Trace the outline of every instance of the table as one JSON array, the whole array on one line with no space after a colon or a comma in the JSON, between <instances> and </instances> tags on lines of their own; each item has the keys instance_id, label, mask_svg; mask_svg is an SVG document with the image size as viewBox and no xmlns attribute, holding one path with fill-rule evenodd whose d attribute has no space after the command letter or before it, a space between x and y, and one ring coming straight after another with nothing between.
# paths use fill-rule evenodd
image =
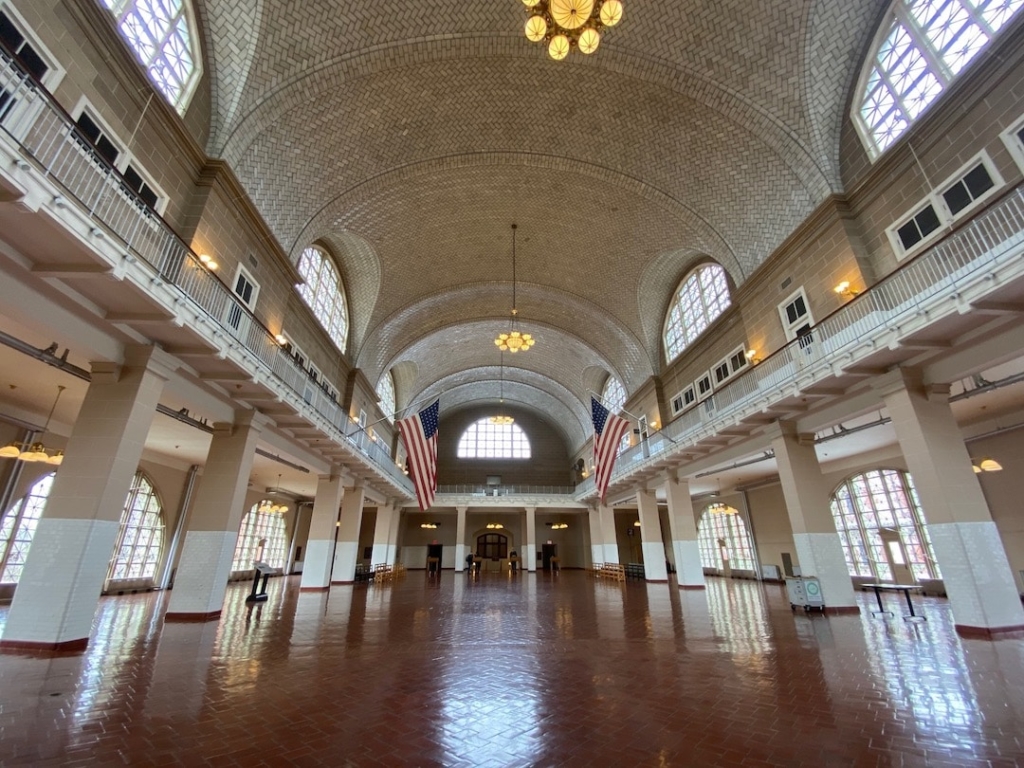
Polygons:
<instances>
[{"instance_id":1,"label":"table","mask_svg":"<svg viewBox=\"0 0 1024 768\"><path fill-rule=\"evenodd\" d=\"M879 583L862 585L865 588L869 588L874 590L879 609L874 615L887 614L893 615L891 611L885 610L882 603L881 594L882 591L889 591L902 592L905 596L909 612L909 615L904 616L904 620L917 620L926 621L926 617L915 613L914 607L910 597L910 590L921 590L922 586L916 585L886 584Z\"/></svg>"}]
</instances>

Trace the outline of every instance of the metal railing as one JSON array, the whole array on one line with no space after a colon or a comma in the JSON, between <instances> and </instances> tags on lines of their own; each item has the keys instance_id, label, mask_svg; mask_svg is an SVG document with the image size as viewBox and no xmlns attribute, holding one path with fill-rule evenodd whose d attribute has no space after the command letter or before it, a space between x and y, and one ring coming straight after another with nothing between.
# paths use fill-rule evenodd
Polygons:
<instances>
[{"instance_id":1,"label":"metal railing","mask_svg":"<svg viewBox=\"0 0 1024 768\"><path fill-rule=\"evenodd\" d=\"M577 488L571 485L561 486L513 485L488 486L484 485L442 485L437 488L437 494L487 496L496 497L518 495L573 495Z\"/></svg>"},{"instance_id":2,"label":"metal railing","mask_svg":"<svg viewBox=\"0 0 1024 768\"><path fill-rule=\"evenodd\" d=\"M54 201L59 207L73 203L86 213L98 231L115 239L131 258L149 268L154 282L175 287L186 302L203 311L199 323L208 322L214 336L223 335L250 354L254 362L254 376L271 381L294 394L297 403L305 403L334 433L334 439L351 444L411 496L414 487L384 448L363 433L339 404L319 387L308 387L308 374L297 366L275 338L231 289L209 270L157 212L138 196L122 175L79 130L72 118L57 104L45 87L20 68L10 53L0 45L0 128L17 144L24 159L39 170L65 194Z\"/></svg>"},{"instance_id":3,"label":"metal railing","mask_svg":"<svg viewBox=\"0 0 1024 768\"><path fill-rule=\"evenodd\" d=\"M713 394L640 443L620 454L610 482L617 482L632 473L638 464L681 445L688 445L734 421L738 413L760 401L766 405L792 392L801 378L839 359L855 360L860 349L866 356L883 334L892 331L929 312L931 320L937 319L935 299L959 293L963 286L1005 262L1010 250L1024 243L1024 185L1019 185L988 206L983 212L886 277L811 328L809 333L794 340L717 390ZM584 498L594 491L594 477L589 477L577 487L577 498ZM946 312L957 311L952 301Z\"/></svg>"}]
</instances>

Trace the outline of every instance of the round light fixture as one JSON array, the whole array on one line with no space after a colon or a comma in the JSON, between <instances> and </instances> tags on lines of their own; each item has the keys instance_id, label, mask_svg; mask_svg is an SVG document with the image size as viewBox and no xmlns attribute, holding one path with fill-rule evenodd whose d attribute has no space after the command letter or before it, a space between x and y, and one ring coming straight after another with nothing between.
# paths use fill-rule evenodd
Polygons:
<instances>
[{"instance_id":1,"label":"round light fixture","mask_svg":"<svg viewBox=\"0 0 1024 768\"><path fill-rule=\"evenodd\" d=\"M530 16L525 25L526 36L532 42L547 41L549 57L557 61L565 59L575 46L584 54L592 54L599 48L603 28L616 26L622 19L623 5L620 0L552 0L523 0L524 5L529 9Z\"/></svg>"},{"instance_id":2,"label":"round light fixture","mask_svg":"<svg viewBox=\"0 0 1024 768\"><path fill-rule=\"evenodd\" d=\"M578 42L578 46L581 53L586 54L590 54L596 51L600 42L600 35L596 29L588 28L582 32Z\"/></svg>"},{"instance_id":3,"label":"round light fixture","mask_svg":"<svg viewBox=\"0 0 1024 768\"><path fill-rule=\"evenodd\" d=\"M589 19L593 11L594 0L551 0L550 11L555 22L565 30L574 30L584 25Z\"/></svg>"},{"instance_id":4,"label":"round light fixture","mask_svg":"<svg viewBox=\"0 0 1024 768\"><path fill-rule=\"evenodd\" d=\"M542 15L533 15L527 21L525 27L526 37L532 42L539 42L544 39L548 28L547 23Z\"/></svg>"},{"instance_id":5,"label":"round light fixture","mask_svg":"<svg viewBox=\"0 0 1024 768\"><path fill-rule=\"evenodd\" d=\"M621 21L623 13L623 7L620 0L605 0L600 9L600 20L606 26L611 27L616 25Z\"/></svg>"},{"instance_id":6,"label":"round light fixture","mask_svg":"<svg viewBox=\"0 0 1024 768\"><path fill-rule=\"evenodd\" d=\"M565 59L570 51L570 45L568 37L563 34L560 34L553 37L550 41L548 51L551 58L557 61Z\"/></svg>"}]
</instances>

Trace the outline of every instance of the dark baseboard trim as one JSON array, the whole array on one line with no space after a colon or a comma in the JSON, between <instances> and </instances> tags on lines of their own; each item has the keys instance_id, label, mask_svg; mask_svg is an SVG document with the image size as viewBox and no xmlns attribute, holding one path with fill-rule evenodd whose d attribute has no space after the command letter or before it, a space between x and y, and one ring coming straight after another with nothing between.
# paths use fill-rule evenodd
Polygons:
<instances>
[{"instance_id":1,"label":"dark baseboard trim","mask_svg":"<svg viewBox=\"0 0 1024 768\"><path fill-rule=\"evenodd\" d=\"M86 650L89 641L89 637L55 643L32 641L6 640L0 640L0 652L25 653L36 655L43 655L67 653L76 653Z\"/></svg>"},{"instance_id":2,"label":"dark baseboard trim","mask_svg":"<svg viewBox=\"0 0 1024 768\"><path fill-rule=\"evenodd\" d=\"M990 628L956 624L955 627L957 634L966 639L975 639L992 640L1004 638L1013 638L1024 637L1024 625L1015 625Z\"/></svg>"},{"instance_id":3,"label":"dark baseboard trim","mask_svg":"<svg viewBox=\"0 0 1024 768\"><path fill-rule=\"evenodd\" d=\"M645 578L646 583L667 584L669 579L657 579Z\"/></svg>"},{"instance_id":4,"label":"dark baseboard trim","mask_svg":"<svg viewBox=\"0 0 1024 768\"><path fill-rule=\"evenodd\" d=\"M304 587L300 587L300 593L313 592L324 592L329 591L330 585L326 586L320 587L309 587L311 586Z\"/></svg>"},{"instance_id":5,"label":"dark baseboard trim","mask_svg":"<svg viewBox=\"0 0 1024 768\"><path fill-rule=\"evenodd\" d=\"M347 581L333 581L332 580L331 585L351 585L357 583L353 580L349 580Z\"/></svg>"},{"instance_id":6,"label":"dark baseboard trim","mask_svg":"<svg viewBox=\"0 0 1024 768\"><path fill-rule=\"evenodd\" d=\"M859 606L845 606L827 607L824 608L824 613L828 615L838 615L859 614L861 611Z\"/></svg>"},{"instance_id":7,"label":"dark baseboard trim","mask_svg":"<svg viewBox=\"0 0 1024 768\"><path fill-rule=\"evenodd\" d=\"M217 620L221 617L221 610L211 611L212 612L200 613L176 612L167 612L164 617L166 622L180 622L184 623L191 622L203 622Z\"/></svg>"},{"instance_id":8,"label":"dark baseboard trim","mask_svg":"<svg viewBox=\"0 0 1024 768\"><path fill-rule=\"evenodd\" d=\"M706 590L706 585L702 584L698 585L681 584L677 586L680 590L695 591L702 591Z\"/></svg>"}]
</instances>

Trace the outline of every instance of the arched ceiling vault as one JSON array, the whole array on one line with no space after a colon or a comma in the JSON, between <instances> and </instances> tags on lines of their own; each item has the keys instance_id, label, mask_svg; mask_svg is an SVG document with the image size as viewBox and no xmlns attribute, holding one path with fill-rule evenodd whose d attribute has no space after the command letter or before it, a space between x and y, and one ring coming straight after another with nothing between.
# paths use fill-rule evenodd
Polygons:
<instances>
[{"instance_id":1,"label":"arched ceiling vault","mask_svg":"<svg viewBox=\"0 0 1024 768\"><path fill-rule=\"evenodd\" d=\"M496 351L490 340L510 310L510 222L518 223L519 307L525 328L542 341L523 361L515 385L525 407L551 408L573 446L589 431L585 391L612 373L632 392L660 369L661 316L682 273L698 259L715 259L739 286L828 194L839 191L839 131L861 55L888 0L816 0L795 4L790 0L680 0L659 5L627 1L625 21L605 35L598 53L555 63L521 35L525 16L521 0L479 0L425 5L418 0L195 0L203 17L213 96L209 151L227 159L282 246L295 258L310 242L322 242L334 253L346 284L351 321L348 355L373 380L392 369L401 402L446 386L466 403L486 399L494 382Z\"/></svg>"}]
</instances>

